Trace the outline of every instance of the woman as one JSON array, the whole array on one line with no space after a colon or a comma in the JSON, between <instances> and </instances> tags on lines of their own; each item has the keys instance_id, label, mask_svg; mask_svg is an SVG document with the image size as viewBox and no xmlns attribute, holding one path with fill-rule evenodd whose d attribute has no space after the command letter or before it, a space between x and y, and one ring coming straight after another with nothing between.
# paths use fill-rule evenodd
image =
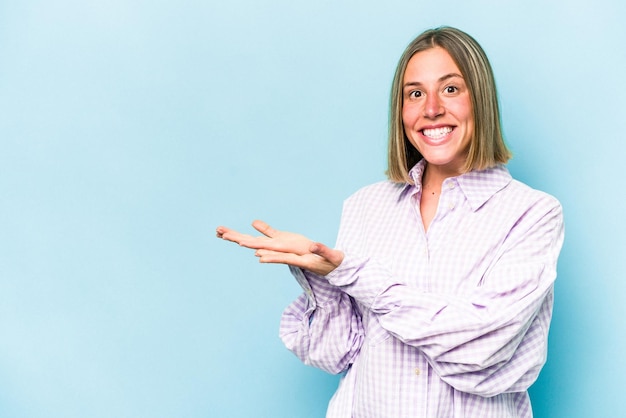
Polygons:
<instances>
[{"instance_id":1,"label":"woman","mask_svg":"<svg viewBox=\"0 0 626 418\"><path fill-rule=\"evenodd\" d=\"M264 236L254 237L218 226L217 236L255 250L261 262L287 264L305 292L284 311L279 334L287 346L305 363L333 373L345 373L327 411L327 416L340 418L361 417L532 417L527 389L536 379L546 359L557 260L563 240L562 210L558 200L512 179L504 165L511 156L502 139L495 83L489 63L480 45L466 33L447 26L422 33L407 47L398 64L391 92L388 181L373 184L358 191L345 202L337 243L334 249L296 234L276 230L258 220L252 224Z\"/></svg>"}]
</instances>

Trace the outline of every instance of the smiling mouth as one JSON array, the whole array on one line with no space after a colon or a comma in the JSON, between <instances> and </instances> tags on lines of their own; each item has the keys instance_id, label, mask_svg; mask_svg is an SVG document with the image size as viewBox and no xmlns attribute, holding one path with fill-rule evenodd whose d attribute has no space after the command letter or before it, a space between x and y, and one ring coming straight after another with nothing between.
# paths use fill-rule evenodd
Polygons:
<instances>
[{"instance_id":1,"label":"smiling mouth","mask_svg":"<svg viewBox=\"0 0 626 418\"><path fill-rule=\"evenodd\" d=\"M445 127L443 127L428 129L424 129L422 130L422 134L427 137L433 139L439 139L445 136L451 132L452 132L453 128L449 126Z\"/></svg>"}]
</instances>

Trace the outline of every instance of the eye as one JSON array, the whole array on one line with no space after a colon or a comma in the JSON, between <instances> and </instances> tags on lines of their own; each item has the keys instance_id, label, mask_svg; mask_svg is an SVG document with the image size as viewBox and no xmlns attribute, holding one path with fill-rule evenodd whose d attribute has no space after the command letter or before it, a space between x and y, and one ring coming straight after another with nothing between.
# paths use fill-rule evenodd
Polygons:
<instances>
[{"instance_id":1,"label":"eye","mask_svg":"<svg viewBox=\"0 0 626 418\"><path fill-rule=\"evenodd\" d=\"M418 90L408 91L408 97L411 98L418 98L422 96L422 92Z\"/></svg>"},{"instance_id":2,"label":"eye","mask_svg":"<svg viewBox=\"0 0 626 418\"><path fill-rule=\"evenodd\" d=\"M450 86L445 87L444 91L449 94L453 94L458 92L459 90L459 88L455 86L452 85Z\"/></svg>"}]
</instances>

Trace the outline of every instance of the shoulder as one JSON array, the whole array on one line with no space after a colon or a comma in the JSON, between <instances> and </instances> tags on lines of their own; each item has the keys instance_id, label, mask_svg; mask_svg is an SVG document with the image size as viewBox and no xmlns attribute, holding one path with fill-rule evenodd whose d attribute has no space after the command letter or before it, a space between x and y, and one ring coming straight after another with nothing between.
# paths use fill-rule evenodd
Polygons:
<instances>
[{"instance_id":1,"label":"shoulder","mask_svg":"<svg viewBox=\"0 0 626 418\"><path fill-rule=\"evenodd\" d=\"M403 183L395 183L388 180L385 180L365 186L359 189L346 199L345 204L360 205L358 204L374 203L379 204L387 202L392 203L402 199L413 186Z\"/></svg>"},{"instance_id":2,"label":"shoulder","mask_svg":"<svg viewBox=\"0 0 626 418\"><path fill-rule=\"evenodd\" d=\"M392 212L398 209L407 198L410 197L413 186L401 183L395 183L387 180L374 183L359 189L346 199L343 204L343 212L344 216L355 218L377 218L383 214Z\"/></svg>"},{"instance_id":3,"label":"shoulder","mask_svg":"<svg viewBox=\"0 0 626 418\"><path fill-rule=\"evenodd\" d=\"M564 221L563 216L563 209L558 199L550 194L540 190L535 189L524 183L518 180L512 179L510 183L498 193L494 197L494 204L493 209L498 208L497 212L502 212L504 216L509 218L515 225L515 230L531 230L535 228L544 226L550 230L557 231L562 231Z\"/></svg>"},{"instance_id":4,"label":"shoulder","mask_svg":"<svg viewBox=\"0 0 626 418\"><path fill-rule=\"evenodd\" d=\"M503 197L511 203L516 203L522 205L530 205L532 206L539 205L543 207L560 208L561 205L557 198L541 190L535 189L524 183L513 178L510 183L502 191Z\"/></svg>"},{"instance_id":5,"label":"shoulder","mask_svg":"<svg viewBox=\"0 0 626 418\"><path fill-rule=\"evenodd\" d=\"M517 225L536 222L547 216L556 220L562 218L562 209L559 201L553 196L540 190L535 189L511 176L506 166L498 166L493 168L481 171L471 172L459 178L458 181L473 211L484 216L494 222L498 219L506 223L513 223Z\"/></svg>"},{"instance_id":6,"label":"shoulder","mask_svg":"<svg viewBox=\"0 0 626 418\"><path fill-rule=\"evenodd\" d=\"M524 183L512 177L510 173L506 167L502 165L478 172L472 172L458 180L474 208L479 208L485 203L512 208L516 207L521 210L528 207L532 207L537 205L551 207L560 207L559 201L553 196L540 190L535 189Z\"/></svg>"}]
</instances>

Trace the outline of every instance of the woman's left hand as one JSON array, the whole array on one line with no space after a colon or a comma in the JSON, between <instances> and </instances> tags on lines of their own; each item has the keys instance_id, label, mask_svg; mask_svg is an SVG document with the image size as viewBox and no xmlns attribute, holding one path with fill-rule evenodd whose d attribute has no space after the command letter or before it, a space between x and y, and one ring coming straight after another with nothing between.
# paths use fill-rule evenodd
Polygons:
<instances>
[{"instance_id":1,"label":"woman's left hand","mask_svg":"<svg viewBox=\"0 0 626 418\"><path fill-rule=\"evenodd\" d=\"M305 269L320 275L327 275L343 262L344 252L330 248L323 244L314 242L302 235L284 231L275 230L263 221L256 220L251 225L265 236L256 237L240 233L234 230L221 226L216 229L217 237L226 240L237 243L242 246L256 250L255 254L261 263L272 263L285 264Z\"/></svg>"}]
</instances>

